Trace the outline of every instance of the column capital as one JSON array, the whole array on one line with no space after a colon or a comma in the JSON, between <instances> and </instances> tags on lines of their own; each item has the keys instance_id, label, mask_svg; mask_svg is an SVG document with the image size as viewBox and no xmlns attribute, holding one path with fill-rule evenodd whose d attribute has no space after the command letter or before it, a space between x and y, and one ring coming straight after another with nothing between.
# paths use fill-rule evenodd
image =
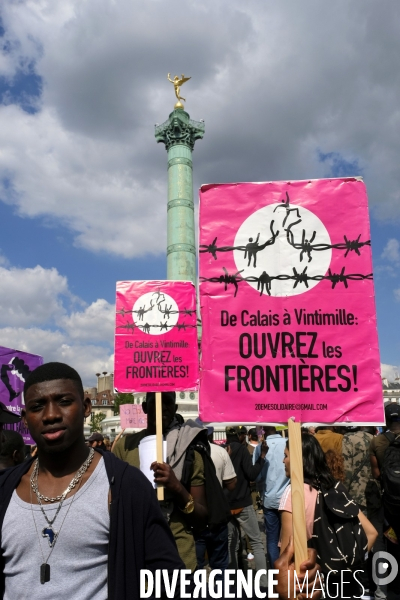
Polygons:
<instances>
[{"instance_id":1,"label":"column capital","mask_svg":"<svg viewBox=\"0 0 400 600\"><path fill-rule=\"evenodd\" d=\"M165 144L167 151L174 145L182 144L188 147L192 150L194 149L195 141L203 138L205 130L205 125L203 121L198 122L191 119L189 114L185 111L181 109L175 109L169 116L168 120L161 124L155 126L155 137L157 142Z\"/></svg>"}]
</instances>

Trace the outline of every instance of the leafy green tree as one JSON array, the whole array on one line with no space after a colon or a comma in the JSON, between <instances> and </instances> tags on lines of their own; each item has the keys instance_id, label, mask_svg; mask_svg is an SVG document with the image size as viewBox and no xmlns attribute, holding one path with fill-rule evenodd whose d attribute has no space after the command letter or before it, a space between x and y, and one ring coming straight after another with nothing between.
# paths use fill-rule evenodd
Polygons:
<instances>
[{"instance_id":1,"label":"leafy green tree","mask_svg":"<svg viewBox=\"0 0 400 600\"><path fill-rule=\"evenodd\" d=\"M90 432L92 433L97 432L101 433L102 429L101 422L106 418L106 414L101 412L97 413L92 413L92 418L90 426Z\"/></svg>"},{"instance_id":2,"label":"leafy green tree","mask_svg":"<svg viewBox=\"0 0 400 600\"><path fill-rule=\"evenodd\" d=\"M127 404L134 404L134 397L132 393L119 393L114 396L114 415L119 415L120 413L120 405Z\"/></svg>"}]
</instances>

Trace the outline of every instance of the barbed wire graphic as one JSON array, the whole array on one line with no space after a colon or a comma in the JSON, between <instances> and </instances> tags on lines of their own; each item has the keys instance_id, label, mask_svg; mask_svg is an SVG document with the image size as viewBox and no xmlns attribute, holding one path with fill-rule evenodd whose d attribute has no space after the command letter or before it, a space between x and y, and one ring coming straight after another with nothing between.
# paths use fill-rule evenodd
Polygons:
<instances>
[{"instance_id":1,"label":"barbed wire graphic","mask_svg":"<svg viewBox=\"0 0 400 600\"><path fill-rule=\"evenodd\" d=\"M180 314L190 316L196 313L196 309L189 309L175 310L167 309L163 310L158 306L160 312L165 316L168 317L175 314ZM141 309L137 310L127 310L123 308L116 311L116 314L123 316L130 314L138 314L139 320L143 320L143 315L151 309L147 309L143 313Z\"/></svg>"},{"instance_id":2,"label":"barbed wire graphic","mask_svg":"<svg viewBox=\"0 0 400 600\"><path fill-rule=\"evenodd\" d=\"M321 281L326 280L332 283L332 289L335 289L337 284L342 283L347 290L349 281L373 280L373 274L371 273L366 275L357 273L353 274L346 274L344 265L339 273L332 273L330 268L327 275L307 275L307 265L300 273L293 266L293 274L270 275L265 271L258 277L254 276L244 277L240 276L243 270L230 274L225 267L222 267L224 273L219 276L208 278L200 277L200 281L205 282L224 284L225 292L231 284L235 287L234 297L236 297L240 282L257 283L257 289L260 293L260 297L266 291L268 295L271 295L271 285L274 280L283 281L293 280L293 289L302 284L308 289L308 281Z\"/></svg>"},{"instance_id":3,"label":"barbed wire graphic","mask_svg":"<svg viewBox=\"0 0 400 600\"><path fill-rule=\"evenodd\" d=\"M172 329L176 326L178 330L184 330L197 327L197 325L193 324L182 323L174 325L169 324L166 322L160 322L160 324L150 324L146 322L142 325L137 325L133 323L127 322L121 325L117 325L116 328L119 329L119 328L134 332L136 328L146 333L150 333L150 329L160 329L160 331L168 331Z\"/></svg>"},{"instance_id":4,"label":"barbed wire graphic","mask_svg":"<svg viewBox=\"0 0 400 600\"><path fill-rule=\"evenodd\" d=\"M300 262L302 262L305 254L308 258L308 262L312 261L312 252L319 252L332 249L345 250L344 258L346 258L350 252L354 252L361 257L360 249L365 246L371 246L371 240L360 241L361 234L354 240L349 239L345 234L343 242L333 244L319 243L313 243L316 237L316 231L314 231L309 239L306 238L306 230L302 229L302 237L301 242L296 242L292 229L301 223L303 219L300 213L301 207L295 207L290 204L290 198L288 192L286 192L286 200L282 199L281 204L275 207L273 213L282 209L286 212L285 217L282 223L282 227L286 233L286 239L288 244L296 250L300 250ZM273 245L279 234L279 230L275 232L274 227L275 220L271 220L270 225L271 237L263 244L259 244L260 233L258 233L255 242L251 236L247 245L235 246L225 246L217 247L217 235L210 244L202 244L199 248L199 253L210 253L213 257L215 261L218 257L217 254L222 252L239 251L244 252L244 259L248 258L248 262L247 267L250 267L253 258L253 267L256 268L257 253L262 251L267 247ZM285 228L286 223L292 212L298 219Z\"/></svg>"},{"instance_id":5,"label":"barbed wire graphic","mask_svg":"<svg viewBox=\"0 0 400 600\"><path fill-rule=\"evenodd\" d=\"M371 240L364 241L360 241L361 234L354 240L349 240L344 234L344 242L333 244L325 244L321 243L317 244L313 244L316 235L316 231L314 231L310 239L311 240L306 239L306 230L303 228L302 235L302 241L295 244L294 235L291 228L300 222L298 221L289 226L286 231L287 233L287 240L290 246L297 250L301 250L299 259L301 263L305 253L308 257L308 262L312 261L311 252L315 251L318 252L332 249L345 250L344 258L346 258L350 252L354 251L359 256L361 256L360 249L365 246L371 246Z\"/></svg>"},{"instance_id":6,"label":"barbed wire graphic","mask_svg":"<svg viewBox=\"0 0 400 600\"><path fill-rule=\"evenodd\" d=\"M275 240L279 234L280 231L274 232L273 228L274 224L274 219L270 223L270 229L272 236L263 244L259 245L258 241L261 233L258 233L255 243L252 237L249 238L249 243L241 246L230 246L216 247L217 237L215 237L212 243L208 245L199 245L199 253L203 253L207 252L211 253L214 259L217 260L217 252L226 252L234 250L238 250L244 252L244 259L248 258L248 266L250 266L251 260L253 257L253 266L256 267L256 256L258 252L263 250L270 245L274 244Z\"/></svg>"}]
</instances>

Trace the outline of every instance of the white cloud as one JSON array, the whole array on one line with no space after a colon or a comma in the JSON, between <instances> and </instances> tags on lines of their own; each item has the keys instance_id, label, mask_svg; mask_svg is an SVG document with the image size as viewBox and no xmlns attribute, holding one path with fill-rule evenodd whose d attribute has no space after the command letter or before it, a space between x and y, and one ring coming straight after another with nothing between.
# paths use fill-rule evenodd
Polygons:
<instances>
[{"instance_id":1,"label":"white cloud","mask_svg":"<svg viewBox=\"0 0 400 600\"><path fill-rule=\"evenodd\" d=\"M0 325L22 326L48 323L61 316L65 311L62 301L62 296L69 296L67 279L59 274L57 269L45 269L39 265L35 267L24 269L0 267Z\"/></svg>"},{"instance_id":2,"label":"white cloud","mask_svg":"<svg viewBox=\"0 0 400 600\"><path fill-rule=\"evenodd\" d=\"M388 379L388 381L392 382L398 377L399 377L400 370L400 366L389 365L381 363L381 372L382 378L384 378Z\"/></svg>"},{"instance_id":3,"label":"white cloud","mask_svg":"<svg viewBox=\"0 0 400 600\"><path fill-rule=\"evenodd\" d=\"M85 341L85 340L96 341L108 341L111 345L113 341L115 318L115 306L110 304L105 299L99 299L88 306L84 311L78 312L74 312L67 316L63 316L58 322L68 334L71 339Z\"/></svg>"},{"instance_id":4,"label":"white cloud","mask_svg":"<svg viewBox=\"0 0 400 600\"><path fill-rule=\"evenodd\" d=\"M389 239L382 253L381 257L388 260L396 265L400 265L400 244L398 240L393 238Z\"/></svg>"},{"instance_id":5,"label":"white cloud","mask_svg":"<svg viewBox=\"0 0 400 600\"><path fill-rule=\"evenodd\" d=\"M98 299L89 306L83 306L82 310L70 309L78 304L84 304L80 299L73 296L69 290L67 278L59 274L56 269L46 269L40 266L30 269L21 269L0 267L0 276L2 284L0 288L0 345L43 356L45 362L54 361L66 362L76 368L87 384L95 384L95 372L113 371L113 345L114 307L103 299Z\"/></svg>"},{"instance_id":6,"label":"white cloud","mask_svg":"<svg viewBox=\"0 0 400 600\"><path fill-rule=\"evenodd\" d=\"M395 288L394 293L395 299L400 302L400 288L396 289Z\"/></svg>"},{"instance_id":7,"label":"white cloud","mask_svg":"<svg viewBox=\"0 0 400 600\"><path fill-rule=\"evenodd\" d=\"M73 0L18 3L3 0L3 20L11 50L0 62L0 71L7 75L33 64L43 80L41 111L30 116L14 105L0 107L0 180L6 178L0 197L18 207L20 215L48 217L73 231L76 244L95 252L105 252L130 257L165 251L166 194L166 154L153 137L153 124L165 119L174 102L172 87L166 80L166 73L175 69L193 77L186 86L190 116L206 119L206 139L197 143L194 155L196 187L205 181L256 180L317 177L332 173L328 164L319 162L318 153L336 152L345 161L363 166L371 203L380 218L400 219L399 126L400 71L396 68L400 49L397 0L387 0L384 11L377 1L321 3L318 7L314 0L267 3L218 0L212 3L118 0Z\"/></svg>"}]
</instances>

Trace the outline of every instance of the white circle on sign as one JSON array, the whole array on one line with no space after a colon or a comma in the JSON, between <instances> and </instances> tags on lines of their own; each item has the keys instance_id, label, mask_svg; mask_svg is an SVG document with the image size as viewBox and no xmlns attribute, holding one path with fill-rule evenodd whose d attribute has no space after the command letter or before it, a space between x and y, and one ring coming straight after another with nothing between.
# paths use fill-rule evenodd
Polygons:
<instances>
[{"instance_id":1,"label":"white circle on sign","mask_svg":"<svg viewBox=\"0 0 400 600\"><path fill-rule=\"evenodd\" d=\"M310 280L309 277L324 276L328 270L332 258L331 240L327 230L321 220L312 212L304 207L283 202L268 205L256 211L247 218L238 229L233 246L242 248L234 250L234 258L237 270L241 271L241 277L246 278L249 285L261 293L277 297L299 295L315 287L320 280ZM296 274L304 273L307 285L301 281L295 281ZM316 244L319 249L312 250Z\"/></svg>"},{"instance_id":2,"label":"white circle on sign","mask_svg":"<svg viewBox=\"0 0 400 600\"><path fill-rule=\"evenodd\" d=\"M139 297L135 302L132 311L132 317L135 325L142 331L147 334L154 335L160 335L168 332L175 326L179 318L179 309L174 299L166 293L157 291L158 292L148 292Z\"/></svg>"}]
</instances>

